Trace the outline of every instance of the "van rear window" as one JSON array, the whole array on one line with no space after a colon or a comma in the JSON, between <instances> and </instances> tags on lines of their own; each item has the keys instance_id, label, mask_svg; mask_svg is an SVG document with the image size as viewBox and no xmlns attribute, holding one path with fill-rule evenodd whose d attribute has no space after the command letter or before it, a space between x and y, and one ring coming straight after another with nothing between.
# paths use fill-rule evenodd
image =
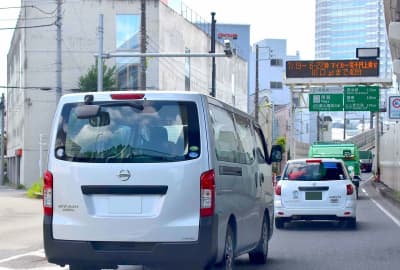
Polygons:
<instances>
[{"instance_id":1,"label":"van rear window","mask_svg":"<svg viewBox=\"0 0 400 270\"><path fill-rule=\"evenodd\" d=\"M198 114L196 104L192 102L162 101L113 101L111 102L95 102L94 105L98 105L100 109L96 115L87 117L78 112L84 105L80 103L71 103L64 105L60 118L55 143L55 158L62 160L80 162L107 163L139 163L172 162L194 159L200 157L200 136Z\"/></svg>"}]
</instances>

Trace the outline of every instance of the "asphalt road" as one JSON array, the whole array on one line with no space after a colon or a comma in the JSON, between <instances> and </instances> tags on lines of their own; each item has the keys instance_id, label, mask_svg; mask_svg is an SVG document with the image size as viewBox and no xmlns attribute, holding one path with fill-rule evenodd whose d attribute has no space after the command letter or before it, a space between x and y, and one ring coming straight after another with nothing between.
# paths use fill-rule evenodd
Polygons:
<instances>
[{"instance_id":1,"label":"asphalt road","mask_svg":"<svg viewBox=\"0 0 400 270\"><path fill-rule=\"evenodd\" d=\"M263 266L250 265L247 256L241 256L236 261L236 270L290 270L322 270L336 270L340 269L351 270L398 270L400 263L400 210L383 199L369 182L363 181L361 195L358 202L357 213L358 228L354 231L341 227L337 222L300 222L292 223L283 230L275 230L270 246L269 260L267 265ZM0 190L0 270L33 269L49 270L66 269L49 264L45 260L41 242L41 200L22 199L17 193L10 197L10 193ZM138 270L143 268L139 266L123 266L120 270ZM17 212L15 208L24 208ZM365 179L369 175L364 175Z\"/></svg>"}]
</instances>

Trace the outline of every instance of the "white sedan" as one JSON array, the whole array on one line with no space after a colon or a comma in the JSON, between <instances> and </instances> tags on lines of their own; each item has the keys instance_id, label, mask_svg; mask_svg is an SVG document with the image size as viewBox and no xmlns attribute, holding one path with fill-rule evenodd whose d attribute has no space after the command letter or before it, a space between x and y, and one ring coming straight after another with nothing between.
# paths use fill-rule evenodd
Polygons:
<instances>
[{"instance_id":1,"label":"white sedan","mask_svg":"<svg viewBox=\"0 0 400 270\"><path fill-rule=\"evenodd\" d=\"M280 229L284 228L285 223L294 220L337 220L346 224L347 228L356 229L356 189L350 177L342 160L329 158L310 158L308 159L301 159L289 160L284 169L279 181L275 187L275 197L274 201L275 211L275 224L276 228Z\"/></svg>"}]
</instances>

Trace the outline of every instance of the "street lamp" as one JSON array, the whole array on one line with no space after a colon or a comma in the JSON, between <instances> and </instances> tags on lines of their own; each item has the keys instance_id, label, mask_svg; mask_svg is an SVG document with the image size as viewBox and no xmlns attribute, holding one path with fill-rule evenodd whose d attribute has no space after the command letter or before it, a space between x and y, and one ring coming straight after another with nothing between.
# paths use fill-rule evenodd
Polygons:
<instances>
[{"instance_id":1,"label":"street lamp","mask_svg":"<svg viewBox=\"0 0 400 270\"><path fill-rule=\"evenodd\" d=\"M255 111L255 118L256 122L258 122L259 108L258 109L259 97L259 61L268 60L270 60L271 59L273 50L268 46L259 46L257 43L256 45L256 66L255 77L256 75L255 82L255 97L254 101ZM259 48L268 48L269 50L269 57L264 59L259 59Z\"/></svg>"}]
</instances>

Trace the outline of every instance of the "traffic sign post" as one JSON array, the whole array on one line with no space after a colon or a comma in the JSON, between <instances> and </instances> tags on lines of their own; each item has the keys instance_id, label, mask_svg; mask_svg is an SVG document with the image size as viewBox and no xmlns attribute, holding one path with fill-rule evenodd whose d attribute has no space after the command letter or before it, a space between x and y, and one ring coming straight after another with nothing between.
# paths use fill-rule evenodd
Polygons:
<instances>
[{"instance_id":1,"label":"traffic sign post","mask_svg":"<svg viewBox=\"0 0 400 270\"><path fill-rule=\"evenodd\" d=\"M396 119L396 120L400 119L400 96L389 96L388 99L388 105L389 119Z\"/></svg>"},{"instance_id":2,"label":"traffic sign post","mask_svg":"<svg viewBox=\"0 0 400 270\"><path fill-rule=\"evenodd\" d=\"M343 111L343 94L339 93L320 93L316 94L309 94L309 111Z\"/></svg>"},{"instance_id":3,"label":"traffic sign post","mask_svg":"<svg viewBox=\"0 0 400 270\"><path fill-rule=\"evenodd\" d=\"M344 111L364 111L379 112L379 86L372 86L359 85L355 86L344 86Z\"/></svg>"}]
</instances>

